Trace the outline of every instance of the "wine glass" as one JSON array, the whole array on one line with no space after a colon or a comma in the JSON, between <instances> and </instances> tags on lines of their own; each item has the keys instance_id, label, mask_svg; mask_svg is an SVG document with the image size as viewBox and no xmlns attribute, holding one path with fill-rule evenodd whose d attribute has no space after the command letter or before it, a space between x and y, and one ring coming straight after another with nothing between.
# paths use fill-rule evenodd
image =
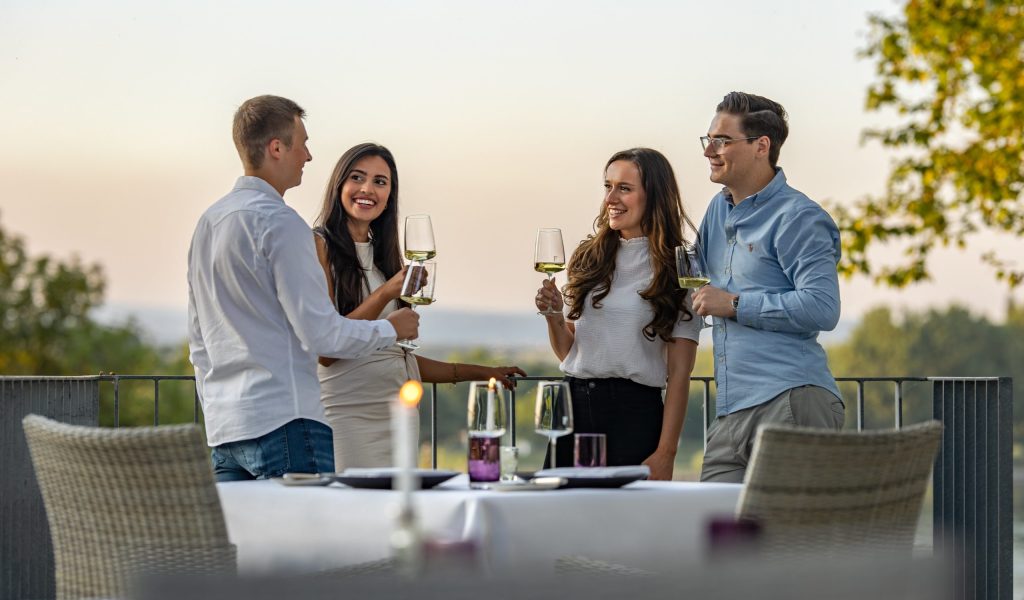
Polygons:
<instances>
[{"instance_id":1,"label":"wine glass","mask_svg":"<svg viewBox=\"0 0 1024 600\"><path fill-rule=\"evenodd\" d=\"M429 215L421 214L407 216L405 220L405 258L410 261L421 263L436 257L436 250L431 221Z\"/></svg>"},{"instance_id":2,"label":"wine glass","mask_svg":"<svg viewBox=\"0 0 1024 600\"><path fill-rule=\"evenodd\" d=\"M472 382L470 386L467 415L469 442L468 469L471 482L489 482L498 481L500 477L500 441L506 430L506 416L504 387L492 377L488 382L480 381Z\"/></svg>"},{"instance_id":3,"label":"wine glass","mask_svg":"<svg viewBox=\"0 0 1024 600\"><path fill-rule=\"evenodd\" d=\"M546 275L553 282L555 273L562 271L566 268L564 245L560 229L554 228L538 229L535 246L534 270ZM558 310L552 310L550 306L537 314L546 315L559 314Z\"/></svg>"},{"instance_id":4,"label":"wine glass","mask_svg":"<svg viewBox=\"0 0 1024 600\"><path fill-rule=\"evenodd\" d=\"M694 291L710 283L710 279L706 271L705 263L699 244L684 241L682 246L675 247L677 275L679 288ZM711 327L710 323L702 315L701 322L702 328Z\"/></svg>"},{"instance_id":5,"label":"wine glass","mask_svg":"<svg viewBox=\"0 0 1024 600\"><path fill-rule=\"evenodd\" d=\"M415 262L408 267L399 298L410 304L414 311L417 306L427 306L436 300L434 296L434 284L436 280L436 262L432 261ZM420 347L411 340L400 340L396 343L403 348L415 350Z\"/></svg>"},{"instance_id":6,"label":"wine glass","mask_svg":"<svg viewBox=\"0 0 1024 600\"><path fill-rule=\"evenodd\" d=\"M573 418L570 385L563 381L543 381L538 383L535 413L535 430L538 434L546 436L550 439L550 456L549 467L553 468L557 465L556 456L556 438L573 433Z\"/></svg>"}]
</instances>

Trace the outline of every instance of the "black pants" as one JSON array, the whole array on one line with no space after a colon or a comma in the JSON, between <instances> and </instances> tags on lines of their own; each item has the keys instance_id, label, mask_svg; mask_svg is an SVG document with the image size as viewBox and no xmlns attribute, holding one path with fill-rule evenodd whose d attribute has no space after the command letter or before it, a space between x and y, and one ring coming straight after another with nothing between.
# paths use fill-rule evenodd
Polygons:
<instances>
[{"instance_id":1,"label":"black pants","mask_svg":"<svg viewBox=\"0 0 1024 600\"><path fill-rule=\"evenodd\" d=\"M663 403L660 389L619 378L597 379L582 379L567 377L571 389L574 425L574 433L604 433L607 437L607 466L639 465L656 450L660 439L663 417ZM557 467L573 467L574 439L572 434L557 439ZM545 457L545 466L550 462L550 447Z\"/></svg>"}]
</instances>

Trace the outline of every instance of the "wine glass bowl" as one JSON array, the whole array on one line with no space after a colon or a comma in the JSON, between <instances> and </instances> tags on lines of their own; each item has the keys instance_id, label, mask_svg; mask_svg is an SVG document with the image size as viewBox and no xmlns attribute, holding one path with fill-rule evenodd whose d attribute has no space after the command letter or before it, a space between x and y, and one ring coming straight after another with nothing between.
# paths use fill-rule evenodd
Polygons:
<instances>
[{"instance_id":1,"label":"wine glass bowl","mask_svg":"<svg viewBox=\"0 0 1024 600\"><path fill-rule=\"evenodd\" d=\"M561 230L556 228L545 228L538 230L535 243L534 270L546 275L549 280L554 280L555 273L562 271L566 268L566 263L564 247ZM545 315L559 314L558 310L552 310L550 306L546 309L538 312L538 314Z\"/></svg>"},{"instance_id":2,"label":"wine glass bowl","mask_svg":"<svg viewBox=\"0 0 1024 600\"><path fill-rule=\"evenodd\" d=\"M405 220L405 258L412 262L423 262L436 257L436 248L430 215L421 214L407 216Z\"/></svg>"},{"instance_id":3,"label":"wine glass bowl","mask_svg":"<svg viewBox=\"0 0 1024 600\"><path fill-rule=\"evenodd\" d=\"M557 438L572 433L574 427L571 394L569 384L564 381L542 381L538 383L535 411L535 431L540 435L548 437L550 441L550 453L549 466L553 468L557 465L556 454L556 444Z\"/></svg>"},{"instance_id":4,"label":"wine glass bowl","mask_svg":"<svg viewBox=\"0 0 1024 600\"><path fill-rule=\"evenodd\" d=\"M706 264L701 250L698 244L689 242L685 242L675 248L676 268L679 288L691 290L691 294L698 289L710 283L710 278L706 270ZM702 329L710 326L705 317L700 317Z\"/></svg>"}]
</instances>

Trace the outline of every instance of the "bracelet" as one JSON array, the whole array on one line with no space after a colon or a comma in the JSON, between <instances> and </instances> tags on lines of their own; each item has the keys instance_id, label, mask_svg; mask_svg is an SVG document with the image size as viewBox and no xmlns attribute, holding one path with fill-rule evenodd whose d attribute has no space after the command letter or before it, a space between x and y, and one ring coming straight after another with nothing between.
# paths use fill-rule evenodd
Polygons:
<instances>
[{"instance_id":1,"label":"bracelet","mask_svg":"<svg viewBox=\"0 0 1024 600\"><path fill-rule=\"evenodd\" d=\"M458 363L452 363L453 369L453 383L458 383L459 381L458 371L457 366L458 368Z\"/></svg>"}]
</instances>

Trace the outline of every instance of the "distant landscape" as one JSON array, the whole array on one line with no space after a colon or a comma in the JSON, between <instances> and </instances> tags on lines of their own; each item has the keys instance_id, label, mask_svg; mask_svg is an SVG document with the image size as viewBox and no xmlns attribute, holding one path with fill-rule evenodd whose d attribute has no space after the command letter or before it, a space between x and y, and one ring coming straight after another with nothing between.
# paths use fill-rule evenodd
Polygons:
<instances>
[{"instance_id":1,"label":"distant landscape","mask_svg":"<svg viewBox=\"0 0 1024 600\"><path fill-rule=\"evenodd\" d=\"M431 307L421 311L421 337L424 354L430 356L444 356L454 349L486 348L497 351L518 353L549 350L543 320L531 311L513 312L491 312ZM110 325L123 323L132 318L151 343L163 346L174 346L186 340L186 323L187 313L185 308L136 306L125 304L108 303L95 310L93 316L99 322ZM834 331L823 333L819 339L827 346L844 342L857 325L857 320L842 320ZM710 340L702 338L702 345L710 345Z\"/></svg>"}]
</instances>

